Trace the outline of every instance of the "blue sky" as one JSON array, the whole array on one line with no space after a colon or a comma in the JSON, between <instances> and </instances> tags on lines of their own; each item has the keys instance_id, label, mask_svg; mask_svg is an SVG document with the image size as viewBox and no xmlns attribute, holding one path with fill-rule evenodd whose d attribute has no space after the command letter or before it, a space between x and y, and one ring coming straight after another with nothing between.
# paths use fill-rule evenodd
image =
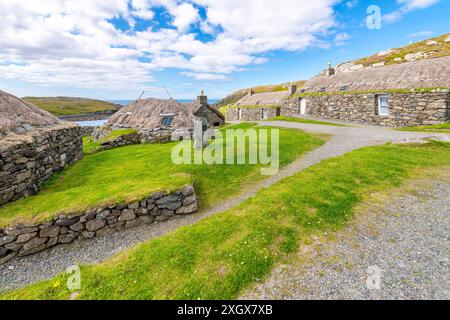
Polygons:
<instances>
[{"instance_id":1,"label":"blue sky","mask_svg":"<svg viewBox=\"0 0 450 320\"><path fill-rule=\"evenodd\" d=\"M175 99L193 99L203 88L210 98L220 98L237 89L258 85L279 83L309 78L320 72L329 61L334 65L395 47L450 32L450 0L397 0L375 1L351 0L347 1L329 0L300 1L294 0L255 0L243 1L196 0L188 1L166 0L33 0L0 1L0 89L19 96L74 96L104 99L135 99L144 89L147 97L167 97L164 85ZM367 8L371 5L378 5L382 13L381 28L371 30L366 26Z\"/></svg>"}]
</instances>

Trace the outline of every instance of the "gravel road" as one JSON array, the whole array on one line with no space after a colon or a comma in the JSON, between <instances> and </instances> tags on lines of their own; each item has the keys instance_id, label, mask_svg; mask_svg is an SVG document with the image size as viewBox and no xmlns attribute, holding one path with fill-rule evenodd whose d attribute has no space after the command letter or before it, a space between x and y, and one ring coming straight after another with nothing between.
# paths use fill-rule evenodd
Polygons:
<instances>
[{"instance_id":1,"label":"gravel road","mask_svg":"<svg viewBox=\"0 0 450 320\"><path fill-rule=\"evenodd\" d=\"M270 177L242 191L240 195L198 214L169 221L164 223L146 226L109 235L99 238L58 247L30 256L14 259L5 264L0 266L0 290L18 288L37 281L51 278L57 274L63 272L70 266L77 264L85 264L98 263L125 249L147 240L164 235L180 227L192 224L212 215L233 207L256 194L260 189L268 187L284 178L297 173L325 159L338 156L365 146L383 144L387 142L404 143L421 141L425 138L431 138L450 141L450 134L434 134L396 131L392 129L368 126L341 127L322 125L316 125L277 121L275 122L260 122L261 125L301 129L309 131L334 135L327 143L284 168L276 175Z\"/></svg>"},{"instance_id":2,"label":"gravel road","mask_svg":"<svg viewBox=\"0 0 450 320\"><path fill-rule=\"evenodd\" d=\"M369 207L366 212L360 213L352 223L337 235L337 239L328 241L318 237L314 238L314 244L300 249L294 261L276 267L264 282L249 289L243 294L242 299L299 299L303 300L314 299L450 299L450 174L444 181L427 179L415 184L414 191L405 195L394 197L382 204Z\"/></svg>"}]
</instances>

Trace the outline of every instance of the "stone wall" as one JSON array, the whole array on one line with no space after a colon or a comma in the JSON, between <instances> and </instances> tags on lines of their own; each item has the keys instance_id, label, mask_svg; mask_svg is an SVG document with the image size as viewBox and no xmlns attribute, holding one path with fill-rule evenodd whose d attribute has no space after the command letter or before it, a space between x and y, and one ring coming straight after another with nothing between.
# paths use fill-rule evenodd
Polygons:
<instances>
[{"instance_id":1,"label":"stone wall","mask_svg":"<svg viewBox=\"0 0 450 320\"><path fill-rule=\"evenodd\" d=\"M197 212L197 198L194 188L190 185L172 193L162 192L154 193L143 200L126 205L117 205L93 209L83 213L68 216L62 215L46 223L0 229L0 264L4 263L17 256L25 256L39 252L61 244L68 244L78 240L89 239L102 236L106 234L153 223L159 223L170 219Z\"/></svg>"},{"instance_id":2,"label":"stone wall","mask_svg":"<svg viewBox=\"0 0 450 320\"><path fill-rule=\"evenodd\" d=\"M238 112L238 108L233 107L233 108L228 109L226 116L226 121L236 121L240 120L245 121L259 121L263 120L263 109L267 110L267 118L269 119L276 116L280 115L280 109L272 108L249 108L241 107L241 119L239 119Z\"/></svg>"},{"instance_id":3,"label":"stone wall","mask_svg":"<svg viewBox=\"0 0 450 320\"><path fill-rule=\"evenodd\" d=\"M97 128L94 126L83 126L85 127L80 127L80 131L82 136L91 136L95 130Z\"/></svg>"},{"instance_id":4,"label":"stone wall","mask_svg":"<svg viewBox=\"0 0 450 320\"><path fill-rule=\"evenodd\" d=\"M301 116L300 111L300 99L306 99L306 116L316 117L326 119L330 119L395 127L424 125L442 123L450 120L449 116L450 94L447 92L430 92L426 93L388 93L389 99L389 116L378 115L378 94L373 93L363 94L332 94L289 99L281 109L282 116Z\"/></svg>"},{"instance_id":5,"label":"stone wall","mask_svg":"<svg viewBox=\"0 0 450 320\"><path fill-rule=\"evenodd\" d=\"M82 143L80 127L73 125L61 126L50 129L43 129L24 135L16 135L0 140L0 205L34 194L40 189L41 185L49 179L53 173L60 171L66 166L71 164L82 158Z\"/></svg>"},{"instance_id":6,"label":"stone wall","mask_svg":"<svg viewBox=\"0 0 450 320\"><path fill-rule=\"evenodd\" d=\"M101 144L100 149L103 150L119 147L128 145L139 144L141 143L141 135L138 133L130 133L132 134L128 134L120 136L110 141L106 141L102 143Z\"/></svg>"}]
</instances>

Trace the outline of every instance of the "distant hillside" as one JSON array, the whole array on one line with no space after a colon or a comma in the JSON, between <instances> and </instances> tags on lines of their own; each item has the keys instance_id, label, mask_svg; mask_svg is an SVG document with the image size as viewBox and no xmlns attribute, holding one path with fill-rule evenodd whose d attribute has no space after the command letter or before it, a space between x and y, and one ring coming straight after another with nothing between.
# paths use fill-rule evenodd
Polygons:
<instances>
[{"instance_id":1,"label":"distant hillside","mask_svg":"<svg viewBox=\"0 0 450 320\"><path fill-rule=\"evenodd\" d=\"M33 104L57 116L86 114L101 112L114 112L118 110L121 106L109 102L98 100L81 98L61 97L26 97L22 99Z\"/></svg>"},{"instance_id":2,"label":"distant hillside","mask_svg":"<svg viewBox=\"0 0 450 320\"><path fill-rule=\"evenodd\" d=\"M274 85L256 86L256 87L242 89L234 92L222 99L215 103L215 106L219 108L226 105L235 103L242 98L247 95L249 90L253 89L255 93L272 92L282 91L286 91L291 83L287 83ZM303 86L306 81L300 80L302 81L296 81L294 82L299 88Z\"/></svg>"},{"instance_id":3,"label":"distant hillside","mask_svg":"<svg viewBox=\"0 0 450 320\"><path fill-rule=\"evenodd\" d=\"M347 72L365 69L366 68L377 67L386 65L399 64L412 61L437 58L446 56L450 56L450 33L418 42L402 47L387 50L374 55L338 65L335 72Z\"/></svg>"}]
</instances>

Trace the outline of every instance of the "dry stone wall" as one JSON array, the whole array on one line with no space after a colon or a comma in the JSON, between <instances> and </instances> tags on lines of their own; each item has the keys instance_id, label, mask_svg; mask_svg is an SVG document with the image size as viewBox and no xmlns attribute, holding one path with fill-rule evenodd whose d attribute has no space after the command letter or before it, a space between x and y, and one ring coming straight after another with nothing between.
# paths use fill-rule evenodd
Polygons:
<instances>
[{"instance_id":1,"label":"dry stone wall","mask_svg":"<svg viewBox=\"0 0 450 320\"><path fill-rule=\"evenodd\" d=\"M58 216L49 222L40 224L17 226L0 230L0 265L18 256L24 256L33 254L61 244L68 244L78 240L89 239L102 236L106 234L153 223L159 223L174 218L194 213L198 211L197 197L193 186L188 185L172 193L162 192L154 193L142 200L126 205L116 205L89 210L80 214Z\"/></svg>"},{"instance_id":2,"label":"dry stone wall","mask_svg":"<svg viewBox=\"0 0 450 320\"><path fill-rule=\"evenodd\" d=\"M287 100L281 111L282 115L287 116L301 116L300 111L300 99L306 99L306 115L319 118L330 119L395 127L424 125L442 123L450 120L449 116L450 94L447 92L426 92L421 93L388 93L389 99L389 116L378 115L378 94L373 93L361 94L332 94L313 96L307 96L300 98L292 98Z\"/></svg>"},{"instance_id":3,"label":"dry stone wall","mask_svg":"<svg viewBox=\"0 0 450 320\"><path fill-rule=\"evenodd\" d=\"M25 135L17 135L0 140L0 205L34 194L40 189L41 185L49 179L53 173L60 171L66 166L71 164L82 158L82 143L80 127L72 125L48 129L44 129Z\"/></svg>"},{"instance_id":4,"label":"dry stone wall","mask_svg":"<svg viewBox=\"0 0 450 320\"><path fill-rule=\"evenodd\" d=\"M226 121L236 121L240 120L245 121L259 121L263 120L263 110L266 110L267 118L271 118L280 115L280 109L270 107L268 108L246 108L244 107L240 108L241 112L241 117L239 120L239 108L232 107L228 110L226 116Z\"/></svg>"}]
</instances>

